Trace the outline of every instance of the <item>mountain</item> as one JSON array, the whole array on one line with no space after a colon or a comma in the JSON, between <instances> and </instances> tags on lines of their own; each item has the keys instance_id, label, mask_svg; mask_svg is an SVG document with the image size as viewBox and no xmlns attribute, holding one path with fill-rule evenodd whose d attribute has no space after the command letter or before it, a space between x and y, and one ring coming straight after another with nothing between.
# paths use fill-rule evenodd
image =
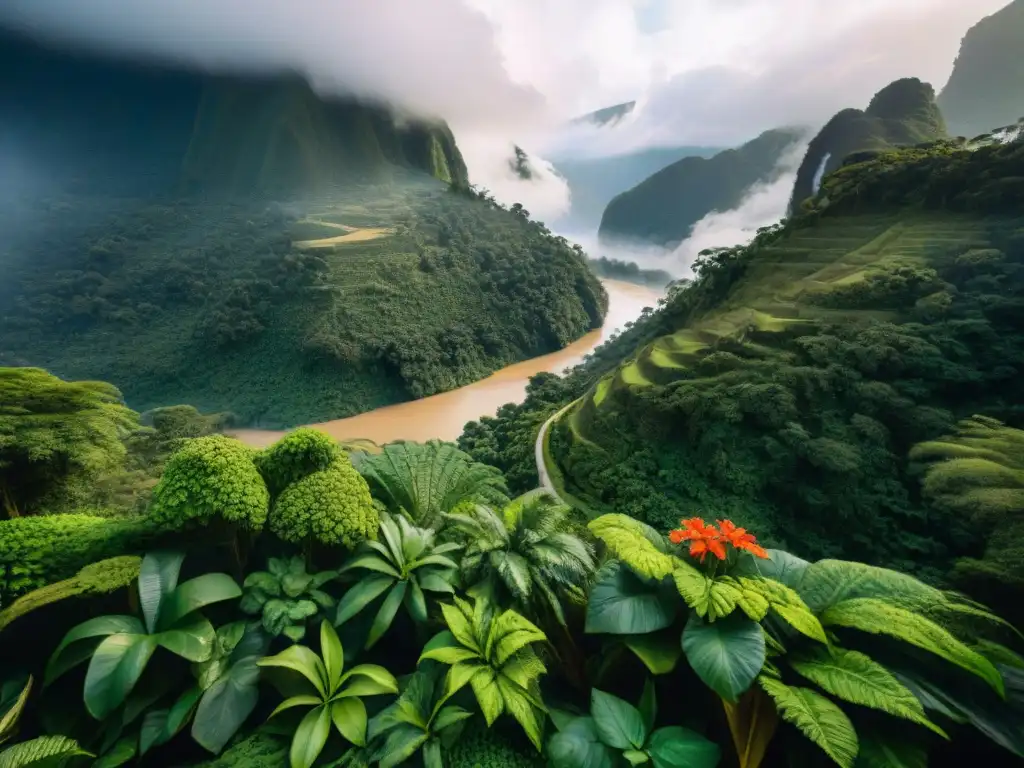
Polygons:
<instances>
[{"instance_id":1,"label":"mountain","mask_svg":"<svg viewBox=\"0 0 1024 768\"><path fill-rule=\"evenodd\" d=\"M964 37L951 77L939 97L938 102L951 134L970 138L1016 122L1024 115L1024 56L1021 52L1024 41L1024 0L1015 0L1000 11L979 21Z\"/></svg>"},{"instance_id":2,"label":"mountain","mask_svg":"<svg viewBox=\"0 0 1024 768\"><path fill-rule=\"evenodd\" d=\"M602 240L632 240L667 246L675 245L688 237L693 225L711 211L728 211L740 203L746 191L755 183L770 180L777 176L780 156L800 138L800 132L789 129L769 130L739 148L723 151L711 157L685 157L660 170L632 188L617 195L609 203L602 216L599 233Z\"/></svg>"},{"instance_id":3,"label":"mountain","mask_svg":"<svg viewBox=\"0 0 1024 768\"><path fill-rule=\"evenodd\" d=\"M585 114L573 119L571 123L575 124L584 123L592 123L598 125L607 125L616 122L632 112L637 104L634 100L600 109L590 113Z\"/></svg>"},{"instance_id":4,"label":"mountain","mask_svg":"<svg viewBox=\"0 0 1024 768\"><path fill-rule=\"evenodd\" d=\"M0 30L0 65L6 74L0 89L0 134L10 147L16 145L23 163L35 166L61 183L87 181L90 191L123 190L161 192L179 185L191 191L264 192L306 191L359 176L379 175L393 168L423 171L443 181L465 186L468 182L465 165L448 128L442 124L399 119L386 108L341 98L324 98L315 93L306 80L295 75L251 76L218 76L179 67L145 65L86 51L63 49Z\"/></svg>"},{"instance_id":5,"label":"mountain","mask_svg":"<svg viewBox=\"0 0 1024 768\"><path fill-rule=\"evenodd\" d=\"M67 378L111 380L139 410L191 401L210 412L232 411L242 423L281 427L338 417L468 384L514 362L560 349L602 323L608 297L582 255L538 224L470 191L462 155L446 125L409 119L378 105L321 97L296 75L223 76L55 48L7 34L0 41L0 244L0 365L41 366Z\"/></svg>"},{"instance_id":6,"label":"mountain","mask_svg":"<svg viewBox=\"0 0 1024 768\"><path fill-rule=\"evenodd\" d=\"M855 153L881 151L904 145L912 145L940 138L946 135L944 120L935 102L934 88L915 78L906 78L891 83L877 93L872 99L866 110L846 109L835 115L821 130L811 142L798 172L790 205L790 211L798 211L801 203L815 193L815 184L824 176L841 167L846 159Z\"/></svg>"},{"instance_id":7,"label":"mountain","mask_svg":"<svg viewBox=\"0 0 1024 768\"><path fill-rule=\"evenodd\" d=\"M562 479L567 494L593 513L614 509L667 531L682 518L729 519L807 559L842 555L949 579L955 558L979 556L997 520L969 529L921 493L921 470L910 458L938 453L931 441L955 434L957 421L978 414L1019 429L1024 423L1024 395L1019 384L1024 357L1024 140L972 149L948 140L921 147L897 149L881 158L846 166L825 179L821 193L791 220L761 232L750 246L722 250L707 260L692 282L671 287L664 307L648 314L561 382L544 382L545 391L560 393L547 412L581 398L558 422L550 439L554 476ZM989 471L966 450L947 456L964 457L961 474ZM960 477L955 487L931 489L937 495L972 487ZM979 487L996 487L983 473L970 481Z\"/></svg>"},{"instance_id":8,"label":"mountain","mask_svg":"<svg viewBox=\"0 0 1024 768\"><path fill-rule=\"evenodd\" d=\"M577 233L592 233L598 226L607 204L617 195L631 188L653 173L685 157L709 157L720 151L719 148L688 146L669 148L653 148L612 156L592 158L572 158L556 159L552 161L556 171L567 181L571 195L571 210L556 222L561 230Z\"/></svg>"}]
</instances>

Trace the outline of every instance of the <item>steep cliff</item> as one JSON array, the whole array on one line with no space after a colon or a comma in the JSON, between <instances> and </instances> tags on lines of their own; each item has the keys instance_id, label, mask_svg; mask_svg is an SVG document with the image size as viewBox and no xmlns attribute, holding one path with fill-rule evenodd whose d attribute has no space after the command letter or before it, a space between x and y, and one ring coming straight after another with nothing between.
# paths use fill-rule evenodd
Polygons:
<instances>
[{"instance_id":1,"label":"steep cliff","mask_svg":"<svg viewBox=\"0 0 1024 768\"><path fill-rule=\"evenodd\" d=\"M1024 0L1015 0L1002 10L978 22L965 36L950 79L937 99L951 133L969 138L1015 122L1024 115Z\"/></svg>"},{"instance_id":2,"label":"steep cliff","mask_svg":"<svg viewBox=\"0 0 1024 768\"><path fill-rule=\"evenodd\" d=\"M943 118L935 102L935 96L933 87L913 77L892 82L874 96L866 110L846 109L836 114L821 130L811 142L798 172L791 201L791 211L799 211L800 204L814 193L816 181L842 166L846 158L855 153L881 151L898 146L922 143L944 137L946 133Z\"/></svg>"}]
</instances>

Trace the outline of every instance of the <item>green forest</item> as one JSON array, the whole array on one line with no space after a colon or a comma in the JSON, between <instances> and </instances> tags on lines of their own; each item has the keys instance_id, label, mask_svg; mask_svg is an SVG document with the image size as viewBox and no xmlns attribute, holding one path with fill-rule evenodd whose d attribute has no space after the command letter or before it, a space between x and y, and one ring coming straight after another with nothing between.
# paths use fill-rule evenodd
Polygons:
<instances>
[{"instance_id":1,"label":"green forest","mask_svg":"<svg viewBox=\"0 0 1024 768\"><path fill-rule=\"evenodd\" d=\"M125 406L119 390L102 382L62 380L38 368L4 368L0 378L0 765L109 768L133 764L223 768L420 765L426 768L611 768L628 764L668 768L949 765L980 759L995 766L1024 753L1024 663L1019 632L981 603L898 571L837 557L817 559L762 545L759 529L740 527L727 517L705 519L681 503L673 520L657 528L623 512L586 513L517 477L442 441L349 447L303 427L261 451L218 433L227 417L180 405L141 415ZM958 515L980 503L989 516L1009 514L1019 484L1024 434L988 417L974 417L944 437L917 445L914 459L927 467L926 492ZM564 395L556 376L535 378L526 411ZM995 561L1012 568L1015 544L1000 542L994 560L959 564L991 579ZM965 458L985 464L1006 490L1000 493L959 464ZM503 434L502 443L533 442Z\"/></svg>"},{"instance_id":2,"label":"green forest","mask_svg":"<svg viewBox=\"0 0 1024 768\"><path fill-rule=\"evenodd\" d=\"M20 223L34 222L46 238L27 238L9 266L12 311L0 318L0 364L39 365L72 379L103 377L116 385L140 411L186 401L204 411L234 413L239 423L278 427L340 417L461 386L517 361L557 350L602 324L608 297L579 251L528 217L528 211L502 209L491 198L412 174L377 183L353 183L310 201L289 204L196 198L105 207L70 195L23 207Z\"/></svg>"}]
</instances>

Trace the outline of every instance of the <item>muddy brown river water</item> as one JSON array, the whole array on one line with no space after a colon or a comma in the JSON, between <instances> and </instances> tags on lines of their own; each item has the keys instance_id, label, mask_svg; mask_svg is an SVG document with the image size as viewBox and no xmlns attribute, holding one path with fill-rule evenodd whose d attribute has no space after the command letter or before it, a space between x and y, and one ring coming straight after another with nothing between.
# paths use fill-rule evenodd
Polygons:
<instances>
[{"instance_id":1,"label":"muddy brown river water","mask_svg":"<svg viewBox=\"0 0 1024 768\"><path fill-rule=\"evenodd\" d=\"M431 439L456 440L466 423L486 415L493 416L503 404L522 401L529 378L540 372L558 373L579 363L585 356L627 322L638 318L645 306L654 307L662 294L652 289L621 281L603 280L609 296L609 309L603 327L588 334L560 351L511 365L475 383L430 397L384 407L355 416L310 425L340 440L369 439L381 445L401 438L421 442ZM268 445L283 435L283 431L244 429L232 433L249 444L258 447Z\"/></svg>"}]
</instances>

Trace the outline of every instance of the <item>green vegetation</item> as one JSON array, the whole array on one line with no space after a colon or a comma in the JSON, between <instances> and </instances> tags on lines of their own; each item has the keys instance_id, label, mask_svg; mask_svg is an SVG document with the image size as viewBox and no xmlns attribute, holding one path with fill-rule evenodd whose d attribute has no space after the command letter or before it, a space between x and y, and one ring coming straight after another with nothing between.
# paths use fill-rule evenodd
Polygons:
<instances>
[{"instance_id":1,"label":"green vegetation","mask_svg":"<svg viewBox=\"0 0 1024 768\"><path fill-rule=\"evenodd\" d=\"M95 757L97 767L138 763L255 768L259 766L549 766L557 768L642 764L671 768L832 763L848 768L879 753L959 759L967 754L993 763L1024 751L1018 725L1024 710L1024 679L1019 636L981 605L898 572L841 560L806 561L782 551L762 549L753 535L724 519L712 526L695 517L667 535L621 513L601 516L588 523L539 490L508 502L503 477L450 445L397 443L373 457L354 454L366 481L325 437L302 429L256 455L221 436L184 438L164 465L162 489L193 466L191 495L225 509L245 508L249 484L235 482L241 471L277 488L266 526L227 536L196 536L194 514L167 514L163 489L140 515L41 515L0 521L0 532L18 557L32 546L23 534L52 535L24 595L0 612L0 736L12 760L33 752ZM1004 448L1016 438L1000 425L977 419L945 443L980 437ZM933 465L936 446L918 445L920 466ZM225 472L208 471L210 450L219 451ZM143 529L157 546L137 558ZM178 550L163 549L174 533ZM222 497L231 488L243 501Z\"/></svg>"},{"instance_id":2,"label":"green vegetation","mask_svg":"<svg viewBox=\"0 0 1024 768\"><path fill-rule=\"evenodd\" d=\"M437 181L408 177L386 184L351 184L319 199L282 206L264 202L180 201L114 205L101 214L72 197L45 208L30 208L19 221L30 231L46 231L48 240L16 250L5 265L18 310L0 318L5 343L0 362L32 362L73 378L101 375L117 384L132 407L142 410L188 401L205 412L233 412L239 422L281 427L339 417L468 384L514 362L560 349L600 324L607 307L607 295L578 252L539 225L468 193L451 193ZM306 218L387 232L372 239L353 238L324 247L300 249L293 245L295 221ZM298 231L297 235L345 236L345 230L325 227L319 232Z\"/></svg>"},{"instance_id":3,"label":"green vegetation","mask_svg":"<svg viewBox=\"0 0 1024 768\"><path fill-rule=\"evenodd\" d=\"M605 257L590 259L588 263L595 273L602 277L630 282L657 288L663 288L673 281L672 275L663 270L651 269L642 269L634 262L625 262Z\"/></svg>"},{"instance_id":4,"label":"green vegetation","mask_svg":"<svg viewBox=\"0 0 1024 768\"><path fill-rule=\"evenodd\" d=\"M790 205L791 212L799 212L803 202L818 192L814 187L815 179L839 169L853 155L863 157L905 145L914 145L937 140L946 136L945 122L935 102L935 93L931 86L915 78L905 78L894 82L879 91L872 99L866 110L846 109L836 114L821 130L811 142L798 172Z\"/></svg>"},{"instance_id":5,"label":"green vegetation","mask_svg":"<svg viewBox=\"0 0 1024 768\"><path fill-rule=\"evenodd\" d=\"M758 182L771 181L779 175L778 165L783 155L799 138L799 133L793 130L778 129L768 131L740 147L724 151L711 157L685 157L663 168L635 186L611 199L601 219L599 234L603 240L632 240L667 246L677 244L688 237L694 224L713 211L725 211L735 208L752 185Z\"/></svg>"},{"instance_id":6,"label":"green vegetation","mask_svg":"<svg viewBox=\"0 0 1024 768\"><path fill-rule=\"evenodd\" d=\"M565 403L585 392L586 396L554 429L551 446L569 491L595 512L616 510L665 529L684 511L731 519L762 532L767 541L809 557L853 557L949 583L957 560L982 556L992 528L970 523L941 485L941 476L960 466L982 488L1006 473L964 463L942 468L923 486L915 463L931 456L917 444L951 434L956 420L980 413L1020 427L1021 409L1016 372L1023 363L1024 226L1020 172L1024 144L991 145L970 151L951 141L889 152L831 174L806 213L785 224L762 231L750 246L704 253L694 283L674 287L663 307L602 350L561 384ZM974 487L958 479L956 494Z\"/></svg>"},{"instance_id":7,"label":"green vegetation","mask_svg":"<svg viewBox=\"0 0 1024 768\"><path fill-rule=\"evenodd\" d=\"M1019 41L1024 31L1024 1L1014 0L999 11L979 21L964 37L951 77L939 96L938 103L952 134L969 138L1018 121L1024 114L1024 66L1019 55Z\"/></svg>"}]
</instances>

